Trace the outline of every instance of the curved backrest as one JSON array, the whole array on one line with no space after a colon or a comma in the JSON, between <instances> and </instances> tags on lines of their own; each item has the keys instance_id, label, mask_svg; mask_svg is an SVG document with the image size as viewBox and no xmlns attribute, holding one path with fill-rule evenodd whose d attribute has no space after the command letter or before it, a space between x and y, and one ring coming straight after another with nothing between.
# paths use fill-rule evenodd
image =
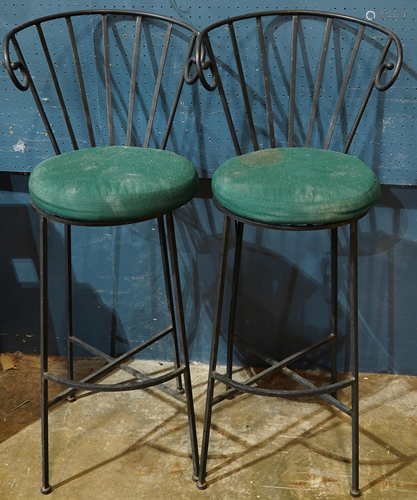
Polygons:
<instances>
[{"instance_id":1,"label":"curved backrest","mask_svg":"<svg viewBox=\"0 0 417 500\"><path fill-rule=\"evenodd\" d=\"M167 17L143 12L119 10L90 10L64 13L42 17L18 26L7 34L4 41L4 58L6 67L13 82L22 91L30 89L56 154L88 146L117 144L121 145L165 148L171 130L174 114L178 104L184 81L184 64L192 54L197 34L196 30L191 26Z\"/></svg>"},{"instance_id":2,"label":"curved backrest","mask_svg":"<svg viewBox=\"0 0 417 500\"><path fill-rule=\"evenodd\" d=\"M203 29L199 35L195 61L201 82L207 90L218 89L237 154L270 147L294 146L329 148L347 153L368 104L377 98L377 94L389 88L397 78L402 65L402 48L398 37L390 31L370 22L346 16L315 11L286 10L254 13L226 19Z\"/></svg>"}]
</instances>

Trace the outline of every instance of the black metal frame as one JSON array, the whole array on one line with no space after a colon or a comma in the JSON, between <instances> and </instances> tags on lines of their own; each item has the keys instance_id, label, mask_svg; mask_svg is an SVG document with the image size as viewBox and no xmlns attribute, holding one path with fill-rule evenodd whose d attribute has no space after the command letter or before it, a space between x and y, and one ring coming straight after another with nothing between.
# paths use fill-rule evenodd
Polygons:
<instances>
[{"instance_id":1,"label":"black metal frame","mask_svg":"<svg viewBox=\"0 0 417 500\"><path fill-rule=\"evenodd\" d=\"M358 327L357 307L358 303L357 252L357 219L331 225L331 307L332 331L327 337L279 361L264 353L237 336L234 332L244 224L255 225L253 221L233 216L217 202L216 206L224 213L224 220L222 238L223 243L220 260L220 271L217 287L217 301L214 315L215 319L210 358L207 395L200 461L200 473L197 485L201 489L207 488L206 471L210 431L213 406L240 393L247 393L270 397L304 397L319 396L352 418L352 482L351 495L358 498L361 493L359 487L359 426ZM338 329L337 318L338 226L350 225L349 289L350 299L350 347L351 376L341 381L337 381L337 351ZM331 372L331 384L317 386L287 366L326 345L330 345L332 355ZM217 371L217 359L223 309L231 219L236 223L236 236L227 338L227 358L226 375ZM233 346L236 342L270 366L241 383L232 379ZM306 388L304 389L281 390L252 387L253 384L279 371ZM337 399L337 391L351 386L351 408ZM271 224L271 229L308 231L325 229L313 225L299 226L280 226L273 228ZM225 384L226 389L214 398L215 381Z\"/></svg>"},{"instance_id":2,"label":"black metal frame","mask_svg":"<svg viewBox=\"0 0 417 500\"><path fill-rule=\"evenodd\" d=\"M32 202L32 206L39 215L40 225L40 298L41 310L40 323L41 345L41 417L42 439L42 493L49 494L52 490L49 480L49 455L48 410L64 399L74 401L77 390L87 390L93 392L121 392L154 387L186 404L188 417L194 477L197 481L199 466L195 419L187 343L173 218L172 213L156 214L151 218L157 218L168 309L170 321L169 326L134 348L117 357L111 356L88 344L74 335L73 327L71 247L71 226L110 226L136 223L148 219L97 222L78 220L66 220L45 212ZM197 32L191 25L160 15L136 11L99 9L68 12L47 16L22 24L9 32L4 39L4 61L10 76L17 88L23 91L30 89L56 154L61 154L58 142L15 34L35 25L60 104L62 115L70 137L73 149L79 149L42 28L43 23L59 19L65 19L68 30L72 53L91 147L96 145L82 72L72 25L72 17L99 15L103 24L103 46L105 70L106 103L109 133L109 146L114 145L114 127L113 123L108 38L108 16L130 17L136 20L136 34L133 58L126 140L126 145L131 146L133 118L140 29L143 19L150 19L167 24L165 42L169 40L176 25L187 30L189 36L188 49L184 62L188 60L194 48ZM67 378L49 372L48 365L48 220L64 224L65 244L67 366ZM152 378L124 363L130 358L170 334L172 339L174 367L170 372ZM103 367L80 381L74 381L73 348L75 344L106 362ZM165 45L160 62L151 109L143 146L148 148L152 130L165 62L167 58L167 45ZM177 87L160 148L165 150L184 82L184 68L179 75ZM97 382L117 368L122 369L138 380L133 382L110 384ZM48 382L55 382L67 388L58 395L48 399ZM11 62L9 43L13 45L18 61ZM176 380L176 390L164 384L171 380ZM15 71L21 71L23 82L16 77Z\"/></svg>"},{"instance_id":3,"label":"black metal frame","mask_svg":"<svg viewBox=\"0 0 417 500\"><path fill-rule=\"evenodd\" d=\"M243 95L244 103L254 150L259 149L242 64L234 27L235 22L254 19L256 21L260 46L265 95L270 147L276 147L273 126L273 115L265 44L262 39L263 17L291 19L293 32L291 43L291 68L289 98L288 129L288 147L294 147L294 141L296 81L297 47L297 32L301 18L326 18L326 26L311 107L310 120L305 145L309 148L317 112L319 94L322 81L326 55L329 45L330 33L335 20L359 25L355 43L330 124L323 149L328 149L334 132L361 42L366 38L365 28L385 35L386 39L368 86L343 149L344 154L348 152L373 90L384 91L390 88L397 78L402 66L403 52L401 43L397 35L391 31L372 22L345 15L318 11L291 9L251 13L222 20L212 24L202 30L197 40L196 55L188 60L187 73L191 71L191 66L196 65L198 76L205 89L211 91L218 89L237 156L242 153L228 104L227 95L223 87L213 49L210 42L209 33L223 26L228 28L238 69L238 75ZM394 43L396 51L396 64L386 60ZM382 77L388 71L392 71L387 82L382 83ZM206 79L206 71L211 73L211 83Z\"/></svg>"},{"instance_id":4,"label":"black metal frame","mask_svg":"<svg viewBox=\"0 0 417 500\"><path fill-rule=\"evenodd\" d=\"M89 139L91 147L96 146L91 120L91 113L87 100L86 90L84 84L81 65L73 27L72 18L83 16L100 16L104 27L103 34L103 50L106 68L105 73L106 101L107 120L109 131L109 145L114 145L114 130L111 91L111 80L109 60L108 33L108 17L113 16L119 16L130 17L136 20L137 26L132 64L132 76L130 84L129 114L127 124L126 145L130 147L132 141L134 95L138 58L140 34L140 27L144 19L165 22L167 26L167 33L165 43L167 43L174 27L177 26L190 33L189 51L184 60L189 61L193 52L198 32L194 27L182 21L158 14L131 10L109 9L91 9L85 10L73 11L49 15L26 22L9 31L6 35L3 42L3 55L5 66L12 81L19 90L24 91L30 89L56 155L61 153L56 135L52 127L20 46L16 36L22 31L31 27L36 27L37 33L47 64L71 142L73 148L78 149L78 145L54 66L50 50L45 39L42 25L55 20L64 19L67 27L81 99L84 116L87 126ZM161 143L161 149L165 149L169 136L185 79L185 68L179 79L174 99ZM163 73L162 69L158 73L152 107L146 132L143 147L149 146L151 132L154 124L155 111L160 89ZM159 67L164 68L167 56L165 49ZM17 56L16 62L11 60L11 45ZM192 78L187 77L187 83L195 83L197 75ZM22 81L15 74L19 71L21 75Z\"/></svg>"},{"instance_id":5,"label":"black metal frame","mask_svg":"<svg viewBox=\"0 0 417 500\"><path fill-rule=\"evenodd\" d=\"M170 319L170 325L144 342L115 358L88 344L74 335L72 329L72 283L71 252L71 229L72 221L61 219L65 227L66 318L67 342L67 378L56 375L48 371L48 316L49 312L48 293L48 274L47 217L32 204L33 208L40 214L40 253L41 347L41 417L42 439L42 493L47 494L53 490L49 482L49 449L48 426L48 410L66 398L70 402L75 401L76 390L86 390L92 392L121 392L156 387L166 394L186 404L187 408L193 465L193 477L196 481L199 471L197 439L188 352L175 236L173 217L171 212L157 218L168 308ZM136 354L168 335L172 337L174 369L164 375L152 378L125 363ZM75 344L107 363L103 367L78 382L73 379L73 348ZM116 369L121 369L136 378L136 382L110 384L95 383ZM67 388L55 397L48 399L48 382L57 383ZM163 384L175 378L177 382L177 391Z\"/></svg>"},{"instance_id":6,"label":"black metal frame","mask_svg":"<svg viewBox=\"0 0 417 500\"><path fill-rule=\"evenodd\" d=\"M298 397L319 396L352 418L352 472L351 495L358 498L361 494L359 483L359 407L358 352L358 291L357 228L358 218L329 224L309 224L301 225L269 224L247 219L229 211L215 199L215 205L224 215L220 269L217 287L217 298L210 361L199 479L197 486L201 489L207 488L206 475L212 411L214 405L239 393L248 393L271 397ZM327 337L282 360L278 361L239 338L234 329L239 281L244 223L267 229L295 231L331 230L331 332ZM188 72L195 63L201 84L209 91L218 89L225 116L237 156L243 153L229 107L228 96L220 77L219 66L226 65L226 56L223 52L216 56L210 41L210 35L218 28L223 27L227 29L236 64L236 78L239 82L253 150L261 149L258 142L241 56L234 25L241 20L255 20L263 79L267 129L270 147L277 147L274 129L274 117L271 98L271 87L267 64L267 56L262 23L264 18L281 18L292 24L291 55L289 83L287 146L294 147L297 82L296 78L298 33L300 18L322 18L326 22L310 111L310 116L304 146L310 148L314 122L317 116L320 92L331 31L334 21L357 24L356 39L322 149L329 148L361 42L366 37L365 28L375 30L386 35L386 42L380 47L381 53L343 147L343 152L347 153L374 88L384 92L394 83L402 66L402 48L398 37L389 30L367 21L348 16L316 11L286 10L251 13L219 21L202 30L197 41L196 56L189 61ZM350 226L349 281L350 322L350 377L339 382L337 373L338 309L337 283L338 279L338 226ZM290 369L287 365L326 345L331 347L331 383L319 387ZM225 374L218 371L217 362L223 307L231 221L235 222L236 234L227 341L227 365ZM237 342L269 367L241 383L234 380L232 375L233 345ZM277 390L254 387L257 381L279 371L304 387L298 390ZM351 407L337 400L337 391L351 386ZM215 382L223 383L226 389L214 398ZM386 59L392 56L391 47L394 42L396 49L396 65ZM382 84L382 76L388 70L392 71L389 80ZM206 77L206 71L212 75L210 83Z\"/></svg>"}]
</instances>

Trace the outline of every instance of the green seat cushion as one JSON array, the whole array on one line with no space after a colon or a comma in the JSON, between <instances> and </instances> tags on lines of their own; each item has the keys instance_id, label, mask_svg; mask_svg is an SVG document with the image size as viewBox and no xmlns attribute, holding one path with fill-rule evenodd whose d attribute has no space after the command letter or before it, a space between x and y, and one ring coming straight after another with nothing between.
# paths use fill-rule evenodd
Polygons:
<instances>
[{"instance_id":1,"label":"green seat cushion","mask_svg":"<svg viewBox=\"0 0 417 500\"><path fill-rule=\"evenodd\" d=\"M365 163L351 156L337 152L307 148L278 148L258 151L233 158L221 165L214 174L212 185L214 195L220 204L234 214L259 222L273 224L317 224L341 222L364 215L373 207L380 197L380 185L375 175Z\"/></svg>"},{"instance_id":2,"label":"green seat cushion","mask_svg":"<svg viewBox=\"0 0 417 500\"><path fill-rule=\"evenodd\" d=\"M187 160L171 152L148 148L113 146L83 149L67 153L47 159L36 166L30 176L29 189L33 203L47 213L69 220L99 222L113 222L130 221L155 217L171 211L187 203L194 195L198 186L198 175L193 165Z\"/></svg>"}]
</instances>

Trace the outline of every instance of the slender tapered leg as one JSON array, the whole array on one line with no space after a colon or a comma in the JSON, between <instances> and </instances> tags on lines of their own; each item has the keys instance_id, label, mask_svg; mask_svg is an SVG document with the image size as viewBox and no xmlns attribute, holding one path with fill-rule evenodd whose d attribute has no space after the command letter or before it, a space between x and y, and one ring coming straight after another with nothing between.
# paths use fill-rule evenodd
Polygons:
<instances>
[{"instance_id":1,"label":"slender tapered leg","mask_svg":"<svg viewBox=\"0 0 417 500\"><path fill-rule=\"evenodd\" d=\"M337 376L338 368L337 364L338 332L338 228L331 228L331 325L333 337L332 343L331 376L331 383L333 384L337 382ZM337 392L333 392L331 396L337 398Z\"/></svg>"},{"instance_id":2,"label":"slender tapered leg","mask_svg":"<svg viewBox=\"0 0 417 500\"><path fill-rule=\"evenodd\" d=\"M217 357L220 333L221 321L223 304L225 280L227 264L227 255L230 227L230 219L225 215L223 229L223 244L220 261L220 269L218 281L217 296L217 302L214 319L214 323L209 370L207 394L202 443L201 460L199 478L197 485L199 489L204 489L208 486L205 479L207 462L212 410L212 404L214 392L214 381L213 373L216 369L217 363Z\"/></svg>"},{"instance_id":3,"label":"slender tapered leg","mask_svg":"<svg viewBox=\"0 0 417 500\"><path fill-rule=\"evenodd\" d=\"M172 213L168 213L166 216L168 239L172 278L174 296L176 305L177 321L178 329L183 360L185 366L184 379L184 385L187 402L187 408L189 427L190 432L191 446L194 474L193 479L196 480L199 472L199 461L194 409L188 351L182 298L175 235Z\"/></svg>"},{"instance_id":4,"label":"slender tapered leg","mask_svg":"<svg viewBox=\"0 0 417 500\"><path fill-rule=\"evenodd\" d=\"M358 498L361 494L359 487L359 389L358 366L358 274L357 251L357 222L355 221L350 226L350 250L349 271L350 289L349 293L350 297L350 310L351 320L350 324L351 342L351 370L354 381L352 388L352 480L351 495Z\"/></svg>"},{"instance_id":5,"label":"slender tapered leg","mask_svg":"<svg viewBox=\"0 0 417 500\"><path fill-rule=\"evenodd\" d=\"M175 368L179 368L180 364L180 360L177 331L172 290L172 286L168 258L167 242L166 241L165 225L163 217L158 217L158 225L160 244L162 259L165 286L169 315L172 327L172 332L171 334L173 346L174 362ZM181 376L177 377L177 390L184 393Z\"/></svg>"},{"instance_id":6,"label":"slender tapered leg","mask_svg":"<svg viewBox=\"0 0 417 500\"><path fill-rule=\"evenodd\" d=\"M48 257L47 252L47 221L44 217L40 217L40 323L41 377L41 431L42 453L42 484L41 491L44 495L50 493L52 489L49 483L49 450L48 427L48 380L44 377L48 370L48 282L47 261Z\"/></svg>"},{"instance_id":7,"label":"slender tapered leg","mask_svg":"<svg viewBox=\"0 0 417 500\"><path fill-rule=\"evenodd\" d=\"M71 340L73 335L73 308L72 283L71 240L71 227L69 224L65 224L64 228L65 246L65 264L66 296L66 323L67 345L67 377L70 381L74 379L73 356L73 344ZM74 402L76 399L75 394L71 394L66 398L70 402Z\"/></svg>"},{"instance_id":8,"label":"slender tapered leg","mask_svg":"<svg viewBox=\"0 0 417 500\"><path fill-rule=\"evenodd\" d=\"M235 323L237 300L237 296L239 280L242 245L244 224L241 222L236 222L236 236L235 251L233 272L232 285L231 300L229 318L227 350L227 376L232 379L233 363L233 339Z\"/></svg>"}]
</instances>

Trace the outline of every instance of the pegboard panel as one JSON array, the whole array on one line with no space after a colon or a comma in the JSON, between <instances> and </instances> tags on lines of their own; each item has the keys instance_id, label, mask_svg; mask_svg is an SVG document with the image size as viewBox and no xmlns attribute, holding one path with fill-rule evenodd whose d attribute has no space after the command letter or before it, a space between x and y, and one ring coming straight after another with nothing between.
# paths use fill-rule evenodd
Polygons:
<instances>
[{"instance_id":1,"label":"pegboard panel","mask_svg":"<svg viewBox=\"0 0 417 500\"><path fill-rule=\"evenodd\" d=\"M175 106L182 68L190 56L196 32L186 26L174 24L145 15L138 16L125 10L116 13L113 9L111 14L104 12L49 18L40 24L27 26L14 34L10 44L10 60L20 60L23 66L27 66L32 82L29 89L37 103L55 152L59 153L90 146L101 146L109 144L162 147L171 110ZM12 75L17 86L25 86L24 74L17 69ZM176 132L174 128L169 137L171 143L177 143ZM33 110L32 123L37 123L37 111ZM183 100L190 90L188 86L183 93ZM178 128L185 136L182 123Z\"/></svg>"},{"instance_id":2,"label":"pegboard panel","mask_svg":"<svg viewBox=\"0 0 417 500\"><path fill-rule=\"evenodd\" d=\"M400 0L395 8L386 0L368 4L354 0L347 5L340 0L335 2L306 0L292 2L286 6L292 8L331 11L368 19L393 30L402 40L404 51L404 64L399 79L378 104L375 110L370 107L350 152L367 162L385 184L417 184L417 165L412 161L416 141L415 132L417 71L415 54L417 50L414 39L414 28L417 15L417 6L413 0ZM52 1L33 4L23 0L18 5L2 1L1 39L8 30L23 22L48 13L88 8L121 8L154 11L186 21L199 28L221 19L246 12L277 9L277 5L264 0L254 3L249 0L225 3L218 0L207 0L204 5L180 0L165 0L136 3L115 0L110 4L106 2L58 2ZM199 85L192 89L192 100L183 103L185 107L180 111L179 119L183 121L184 137L177 136L171 146L194 163L203 177L210 177L220 163L235 154L230 139L225 130L223 117L216 96L210 95ZM31 97L14 88L7 75L3 72L1 120L0 170L29 172L39 161L51 155L51 148L42 126L35 113ZM97 99L98 127L101 119L99 109L102 103ZM93 34L84 33L87 43ZM61 43L57 34L57 44ZM248 64L258 64L248 60Z\"/></svg>"},{"instance_id":3,"label":"pegboard panel","mask_svg":"<svg viewBox=\"0 0 417 500\"><path fill-rule=\"evenodd\" d=\"M380 62L381 53L390 41L386 33L353 21L314 15L286 15L284 10L280 15L242 18L233 22L233 29L230 21L209 30L210 44L206 52L212 54L211 60L216 62L218 74L215 78L219 92L223 94L227 109L237 153L248 153L257 149L292 146L309 146L343 152L348 151L358 117L368 96L368 90ZM372 166L373 154L372 139L368 136L375 131L378 123L378 110L382 107L385 94L375 89L370 98L369 109L352 149ZM401 60L397 55L402 49L393 42L385 62L392 64L392 73L386 71L377 85L381 90L381 83L392 84L399 72ZM204 86L210 88L214 82L210 69L206 69L201 76ZM267 107L275 119L268 120Z\"/></svg>"}]
</instances>

